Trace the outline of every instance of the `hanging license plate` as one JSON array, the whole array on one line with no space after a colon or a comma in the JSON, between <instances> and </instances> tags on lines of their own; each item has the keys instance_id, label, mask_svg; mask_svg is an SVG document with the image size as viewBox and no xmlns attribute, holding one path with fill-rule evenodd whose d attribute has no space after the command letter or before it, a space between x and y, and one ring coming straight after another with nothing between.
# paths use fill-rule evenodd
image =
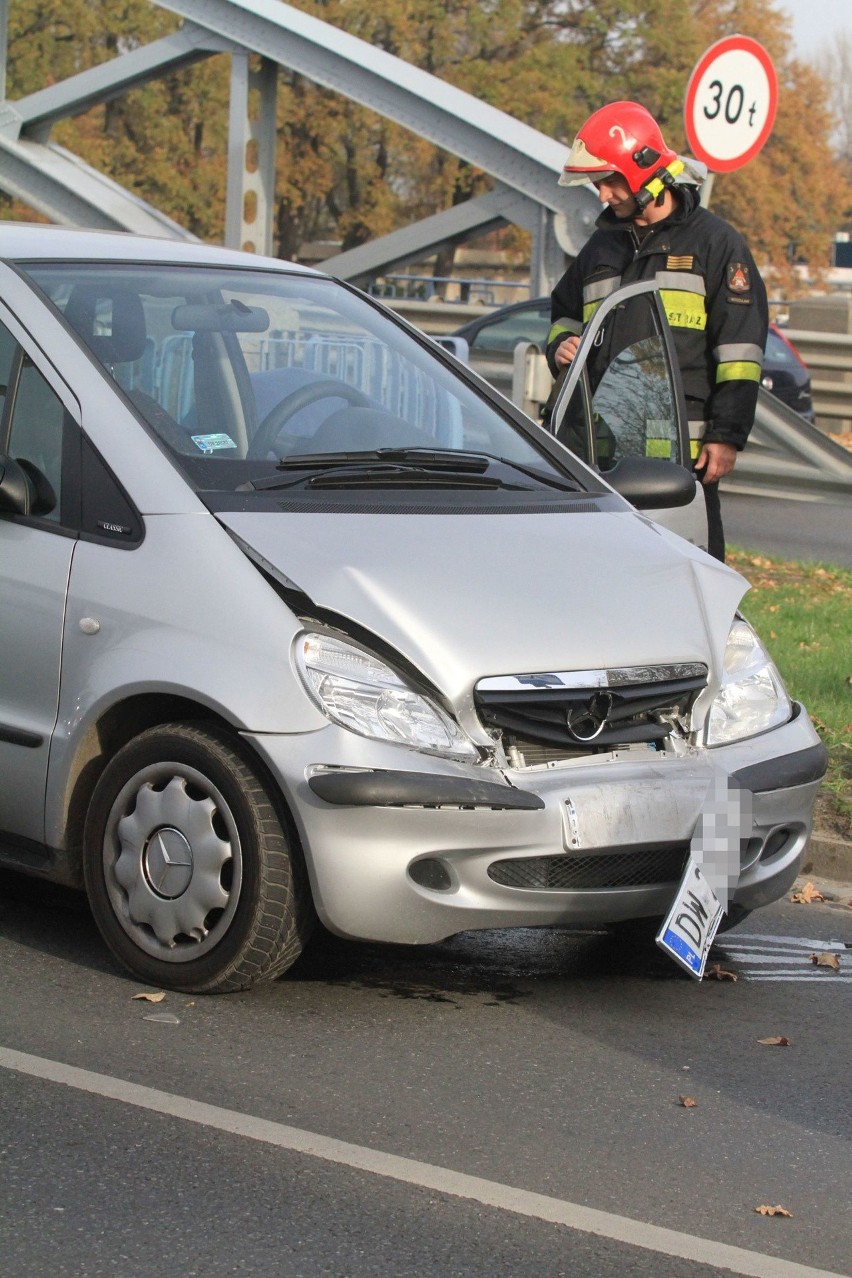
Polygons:
<instances>
[{"instance_id":1,"label":"hanging license plate","mask_svg":"<svg viewBox=\"0 0 852 1278\"><path fill-rule=\"evenodd\" d=\"M697 980L702 980L707 957L723 914L722 906L694 859L690 857L681 883L670 911L656 938L656 944Z\"/></svg>"}]
</instances>

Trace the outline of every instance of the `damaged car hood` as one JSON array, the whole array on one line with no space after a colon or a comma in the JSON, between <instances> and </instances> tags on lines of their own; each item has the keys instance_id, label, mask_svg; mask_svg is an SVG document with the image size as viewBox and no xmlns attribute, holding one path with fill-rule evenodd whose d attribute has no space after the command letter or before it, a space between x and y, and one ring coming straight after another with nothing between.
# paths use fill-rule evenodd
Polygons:
<instances>
[{"instance_id":1,"label":"damaged car hood","mask_svg":"<svg viewBox=\"0 0 852 1278\"><path fill-rule=\"evenodd\" d=\"M719 668L733 614L748 585L742 577L667 531L630 512L479 514L311 514L220 512L217 517L261 568L303 592L315 605L374 633L418 668L456 704L480 678L508 673L579 670L698 660Z\"/></svg>"}]
</instances>

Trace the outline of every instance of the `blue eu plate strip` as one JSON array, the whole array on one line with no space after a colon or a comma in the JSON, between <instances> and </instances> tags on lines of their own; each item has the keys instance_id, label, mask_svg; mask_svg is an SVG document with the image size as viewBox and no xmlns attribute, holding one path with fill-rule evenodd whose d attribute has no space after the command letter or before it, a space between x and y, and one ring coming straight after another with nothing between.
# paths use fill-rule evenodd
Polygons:
<instances>
[{"instance_id":1,"label":"blue eu plate strip","mask_svg":"<svg viewBox=\"0 0 852 1278\"><path fill-rule=\"evenodd\" d=\"M691 949L680 935L670 929L664 934L664 944L681 957L693 971L698 972L701 966L701 960L699 955Z\"/></svg>"}]
</instances>

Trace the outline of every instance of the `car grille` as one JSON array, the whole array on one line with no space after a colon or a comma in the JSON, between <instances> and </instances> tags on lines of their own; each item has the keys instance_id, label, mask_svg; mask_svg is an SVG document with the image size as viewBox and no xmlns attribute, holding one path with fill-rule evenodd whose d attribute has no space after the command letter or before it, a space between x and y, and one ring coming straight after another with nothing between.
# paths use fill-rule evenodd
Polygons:
<instances>
[{"instance_id":1,"label":"car grille","mask_svg":"<svg viewBox=\"0 0 852 1278\"><path fill-rule=\"evenodd\" d=\"M491 880L503 886L520 889L553 891L568 890L599 890L633 886L651 886L675 884L681 879L689 852L688 845L678 844L584 856L561 855L499 860L491 864L487 871Z\"/></svg>"},{"instance_id":2,"label":"car grille","mask_svg":"<svg viewBox=\"0 0 852 1278\"><path fill-rule=\"evenodd\" d=\"M707 667L700 662L674 665L541 674L524 674L482 679L475 687L475 703L482 723L502 734L507 751L519 741L564 749L567 758L574 754L587 754L637 742L650 743L664 740L672 732L672 723L687 716L697 695L707 684Z\"/></svg>"}]
</instances>

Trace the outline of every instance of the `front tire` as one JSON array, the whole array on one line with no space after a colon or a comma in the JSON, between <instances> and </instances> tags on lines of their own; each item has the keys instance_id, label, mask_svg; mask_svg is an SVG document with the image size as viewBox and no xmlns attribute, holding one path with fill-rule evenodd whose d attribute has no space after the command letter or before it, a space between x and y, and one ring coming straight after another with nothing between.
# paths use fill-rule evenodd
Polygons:
<instances>
[{"instance_id":1,"label":"front tire","mask_svg":"<svg viewBox=\"0 0 852 1278\"><path fill-rule=\"evenodd\" d=\"M210 993L240 990L283 973L301 953L312 913L302 868L291 846L271 790L243 745L214 726L177 723L148 729L123 747L108 764L96 786L87 815L84 836L84 878L92 912L105 941L119 961L145 982L187 992Z\"/></svg>"}]
</instances>

